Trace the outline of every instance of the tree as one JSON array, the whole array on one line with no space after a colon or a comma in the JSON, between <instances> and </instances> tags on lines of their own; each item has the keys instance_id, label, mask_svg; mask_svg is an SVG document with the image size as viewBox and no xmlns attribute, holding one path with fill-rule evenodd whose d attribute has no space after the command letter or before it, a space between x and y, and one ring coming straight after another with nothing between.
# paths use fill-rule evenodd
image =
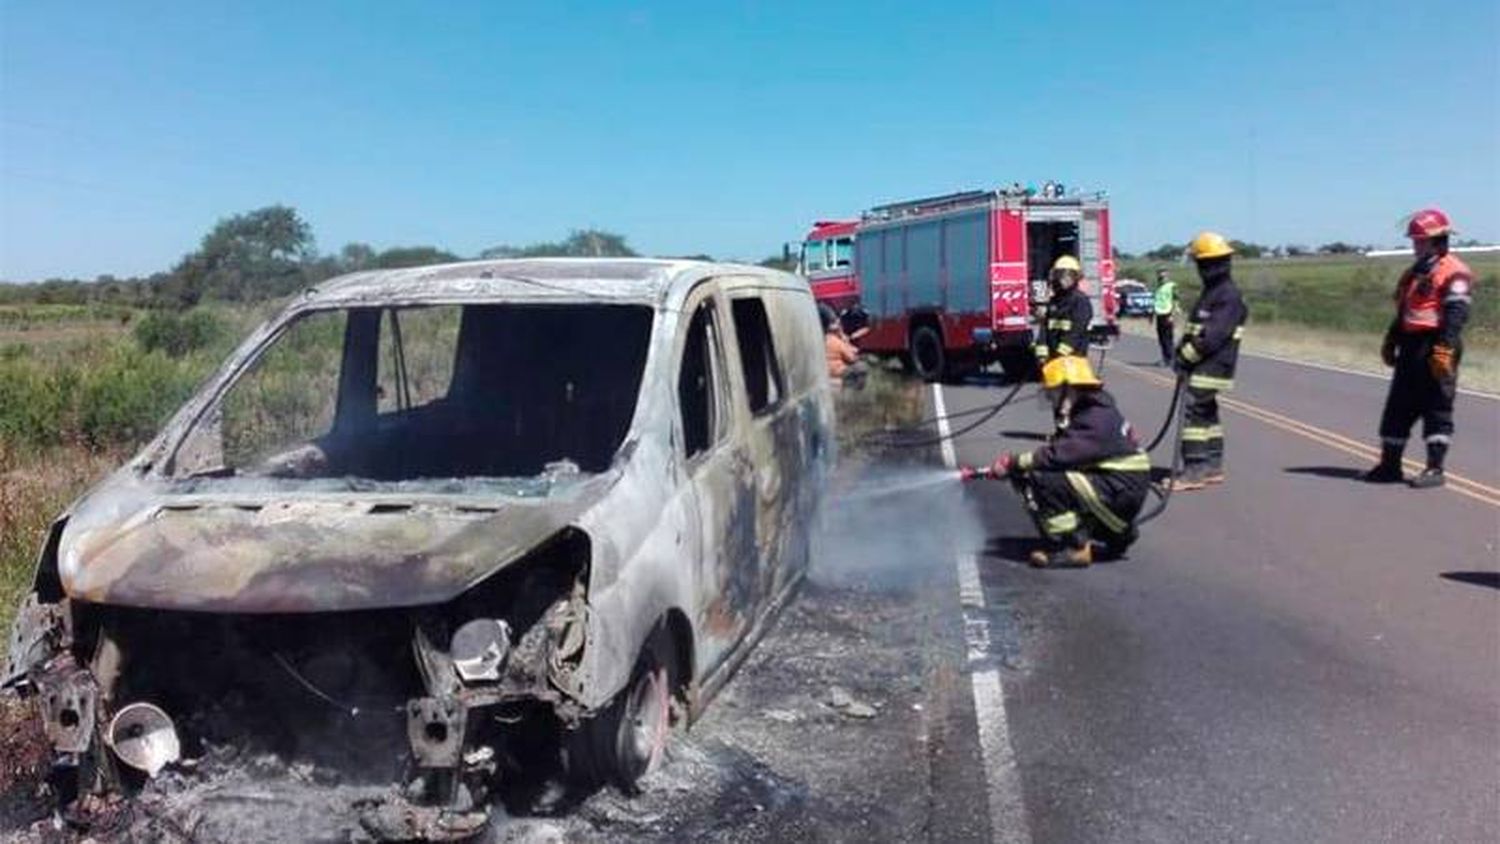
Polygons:
<instances>
[{"instance_id":1,"label":"tree","mask_svg":"<svg viewBox=\"0 0 1500 844\"><path fill-rule=\"evenodd\" d=\"M1329 243L1319 247L1319 253L1332 255L1353 254L1360 251L1357 246L1340 241Z\"/></svg>"},{"instance_id":2,"label":"tree","mask_svg":"<svg viewBox=\"0 0 1500 844\"><path fill-rule=\"evenodd\" d=\"M798 262L796 257L785 251L783 254L771 255L759 261L758 265L764 267L790 272L796 271Z\"/></svg>"},{"instance_id":3,"label":"tree","mask_svg":"<svg viewBox=\"0 0 1500 844\"><path fill-rule=\"evenodd\" d=\"M460 260L458 256L436 247L424 245L409 247L396 247L382 251L373 258L373 267L383 269L414 267L454 262Z\"/></svg>"},{"instance_id":4,"label":"tree","mask_svg":"<svg viewBox=\"0 0 1500 844\"><path fill-rule=\"evenodd\" d=\"M1262 257L1267 250L1263 245L1231 239L1230 244L1234 250L1237 257L1246 258L1257 258Z\"/></svg>"},{"instance_id":5,"label":"tree","mask_svg":"<svg viewBox=\"0 0 1500 844\"><path fill-rule=\"evenodd\" d=\"M338 259L341 269L346 272L353 272L369 268L375 264L376 252L372 247L364 243L352 242L343 246Z\"/></svg>"},{"instance_id":6,"label":"tree","mask_svg":"<svg viewBox=\"0 0 1500 844\"><path fill-rule=\"evenodd\" d=\"M310 226L289 206L273 205L220 220L203 239L198 250L184 257L173 271L180 281L174 294L178 306L189 307L206 296L241 301L284 295L304 286L302 265L314 256L314 243Z\"/></svg>"},{"instance_id":7,"label":"tree","mask_svg":"<svg viewBox=\"0 0 1500 844\"><path fill-rule=\"evenodd\" d=\"M483 250L479 256L486 259L507 258L558 257L637 257L637 253L629 247L624 236L606 231L590 229L572 231L566 239L560 242L541 242L522 247L500 245Z\"/></svg>"},{"instance_id":8,"label":"tree","mask_svg":"<svg viewBox=\"0 0 1500 844\"><path fill-rule=\"evenodd\" d=\"M1144 253L1144 257L1154 260L1164 261L1178 259L1183 253L1183 247L1179 244L1166 243L1157 248Z\"/></svg>"}]
</instances>

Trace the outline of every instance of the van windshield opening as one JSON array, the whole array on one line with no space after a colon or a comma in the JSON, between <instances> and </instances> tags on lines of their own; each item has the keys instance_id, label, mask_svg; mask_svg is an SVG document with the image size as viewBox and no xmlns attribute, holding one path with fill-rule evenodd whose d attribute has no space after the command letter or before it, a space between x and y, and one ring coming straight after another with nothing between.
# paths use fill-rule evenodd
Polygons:
<instances>
[{"instance_id":1,"label":"van windshield opening","mask_svg":"<svg viewBox=\"0 0 1500 844\"><path fill-rule=\"evenodd\" d=\"M171 470L172 476L255 476L298 479L357 478L378 481L535 476L564 465L589 474L607 469L625 439L635 412L654 314L647 306L600 304L531 305L507 303L356 308L310 312L294 319L235 380L179 444Z\"/></svg>"}]
</instances>

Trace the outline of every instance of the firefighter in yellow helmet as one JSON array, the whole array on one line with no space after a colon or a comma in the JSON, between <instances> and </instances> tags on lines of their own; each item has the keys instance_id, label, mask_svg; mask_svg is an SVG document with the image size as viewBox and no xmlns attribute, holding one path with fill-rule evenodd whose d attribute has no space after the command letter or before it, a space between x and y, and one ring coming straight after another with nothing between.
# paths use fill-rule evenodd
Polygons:
<instances>
[{"instance_id":1,"label":"firefighter in yellow helmet","mask_svg":"<svg viewBox=\"0 0 1500 844\"><path fill-rule=\"evenodd\" d=\"M1077 258L1071 255L1063 255L1055 261L1049 274L1050 297L1047 305L1045 322L1038 326L1037 339L1034 349L1039 364L1044 364L1052 358L1069 355L1087 356L1089 343L1089 327L1092 320L1092 307L1088 297L1080 287L1083 276L1082 267Z\"/></svg>"},{"instance_id":2,"label":"firefighter in yellow helmet","mask_svg":"<svg viewBox=\"0 0 1500 844\"><path fill-rule=\"evenodd\" d=\"M966 470L966 477L1009 478L1023 498L1044 539L1044 548L1031 553L1030 562L1036 567L1083 567L1094 561L1093 541L1101 542L1105 556L1120 557L1138 535L1133 523L1141 509L1149 489L1150 463L1128 424L1084 356L1063 356L1047 361L1042 370L1042 386L1053 402L1059 426L1044 446L1023 454L1004 453L983 471Z\"/></svg>"},{"instance_id":3,"label":"firefighter in yellow helmet","mask_svg":"<svg viewBox=\"0 0 1500 844\"><path fill-rule=\"evenodd\" d=\"M1173 491L1197 490L1224 481L1224 432L1219 413L1217 395L1233 388L1239 345L1249 310L1231 276L1232 246L1221 234L1206 231L1199 234L1188 247L1188 254L1194 261L1203 286L1201 295L1191 310L1186 332L1177 349L1176 365L1187 381L1182 433L1183 470L1172 482Z\"/></svg>"}]
</instances>

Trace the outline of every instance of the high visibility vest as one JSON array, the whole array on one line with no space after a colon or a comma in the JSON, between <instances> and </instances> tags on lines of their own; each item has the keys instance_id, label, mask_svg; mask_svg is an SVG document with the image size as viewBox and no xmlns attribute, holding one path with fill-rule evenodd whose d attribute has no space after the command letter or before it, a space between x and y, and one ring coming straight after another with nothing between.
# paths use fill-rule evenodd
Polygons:
<instances>
[{"instance_id":1,"label":"high visibility vest","mask_svg":"<svg viewBox=\"0 0 1500 844\"><path fill-rule=\"evenodd\" d=\"M1468 267L1460 260L1450 254L1441 256L1426 273L1418 272L1415 266L1405 272L1398 284L1396 295L1401 331L1411 333L1436 331L1440 326L1442 308L1447 299L1457 297L1467 300L1471 294L1472 276Z\"/></svg>"},{"instance_id":2,"label":"high visibility vest","mask_svg":"<svg viewBox=\"0 0 1500 844\"><path fill-rule=\"evenodd\" d=\"M1159 315L1170 315L1174 311L1176 296L1175 282L1165 281L1156 288L1154 295L1154 312Z\"/></svg>"}]
</instances>

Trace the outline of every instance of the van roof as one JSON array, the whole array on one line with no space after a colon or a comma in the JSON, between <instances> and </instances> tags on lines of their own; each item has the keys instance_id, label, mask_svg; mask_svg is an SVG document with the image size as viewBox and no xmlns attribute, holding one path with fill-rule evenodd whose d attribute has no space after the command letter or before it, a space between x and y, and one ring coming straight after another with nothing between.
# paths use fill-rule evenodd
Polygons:
<instances>
[{"instance_id":1,"label":"van roof","mask_svg":"<svg viewBox=\"0 0 1500 844\"><path fill-rule=\"evenodd\" d=\"M799 280L785 273L751 265L683 260L624 258L540 258L472 261L408 268L357 272L327 280L306 290L298 306L381 304L407 302L551 300L603 299L660 305L700 279L714 275L755 276L769 286L797 286Z\"/></svg>"}]
</instances>

